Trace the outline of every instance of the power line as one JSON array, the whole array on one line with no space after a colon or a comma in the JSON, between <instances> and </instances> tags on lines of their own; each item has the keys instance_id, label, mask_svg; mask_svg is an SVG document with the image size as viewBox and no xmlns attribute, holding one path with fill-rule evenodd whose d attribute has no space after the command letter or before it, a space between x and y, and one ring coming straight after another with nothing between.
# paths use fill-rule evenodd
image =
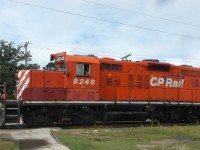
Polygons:
<instances>
[{"instance_id":1,"label":"power line","mask_svg":"<svg viewBox=\"0 0 200 150\"><path fill-rule=\"evenodd\" d=\"M91 1L85 0L80 0L82 1L96 5L99 5L100 6L109 8L122 11L127 12L133 14L133 13L136 14L149 17L157 19L166 21L170 22L179 23L177 24L182 24L195 27L200 28L200 26L198 25L188 23L177 20L170 19L157 16L146 14L148 13L144 13L136 11L129 10L117 7L116 7L109 5L101 3L99 3Z\"/></svg>"},{"instance_id":2,"label":"power line","mask_svg":"<svg viewBox=\"0 0 200 150\"><path fill-rule=\"evenodd\" d=\"M110 53L106 52L107 53L102 52L101 53L102 49L97 49L95 48L93 49L85 47L85 48L80 47L68 46L66 47L62 45L61 47L55 46L39 43L32 42L28 42L30 45L30 49L32 49L36 50L41 51L41 50L47 52L55 52L60 49L63 51L71 52L71 54L79 53L85 54L89 54L84 51L85 50L89 51L89 52L98 56L107 57L114 57L121 58L122 55L124 55L124 53L118 54L113 54L111 51ZM196 62L200 62L200 60L196 58L180 58L171 56L157 55L147 55L137 54L133 53L133 58L140 60L152 58L155 59L164 60L164 61L168 59L174 59L173 62L181 62L183 60L187 62L191 62L195 63ZM14 42L14 44L20 44L25 42ZM127 53L129 53L132 51L128 51L127 49Z\"/></svg>"},{"instance_id":3,"label":"power line","mask_svg":"<svg viewBox=\"0 0 200 150\"><path fill-rule=\"evenodd\" d=\"M117 24L130 27L134 28L138 28L139 29L152 31L166 34L178 36L185 37L185 38L198 39L199 41L200 37L198 37L187 35L171 32L164 31L150 28L139 26L129 24L115 21L99 18L85 15L80 14L67 11L61 10L56 9L43 6L41 6L33 4L23 2L19 1L11 0L5 0L7 1L20 4L34 7L44 9L53 11L67 14L81 17L91 19L100 21L107 22L115 24Z\"/></svg>"},{"instance_id":4,"label":"power line","mask_svg":"<svg viewBox=\"0 0 200 150\"><path fill-rule=\"evenodd\" d=\"M118 54L108 53L104 53L100 51L103 49L93 49L85 47L85 48L80 47L68 46L66 47L62 45L62 47L55 46L44 44L32 42L29 42L31 50L33 48L38 48L34 50L44 51L48 51L52 52L55 51L55 52L59 49L70 51L74 53L82 53L86 54L84 50L86 50L96 54L97 55L103 55L101 56L105 57L105 55L109 57L112 56L121 58L121 57L124 53L122 55ZM137 54L133 54L134 58L141 60L144 59L153 58L163 60L168 59L180 59L180 60L181 61L182 59L187 61L190 62L200 62L200 60L196 58L189 59L187 58L182 58L181 60L180 58L171 56L157 55L145 55ZM129 53L132 51L127 51L127 53ZM16 44L18 43L16 42L15 42ZM179 61L179 60L178 60L175 61ZM41 49L38 49L39 48Z\"/></svg>"},{"instance_id":5,"label":"power line","mask_svg":"<svg viewBox=\"0 0 200 150\"><path fill-rule=\"evenodd\" d=\"M85 50L86 50L99 55L107 55L112 56L110 55L114 56L113 55L112 51L111 53L106 53L106 54L102 52L101 53L102 49L93 49L85 47L85 48L80 47L68 46L66 47L62 45L62 47L58 46L51 46L46 44L44 45L45 44L35 43L31 42L30 44L32 48L42 48L40 49L45 51L49 50L52 51L56 51L57 48L57 50L59 49L68 50L74 52L76 52L81 53L79 52L85 53L84 49ZM166 58L166 56L162 55L141 55L135 54L132 56L142 57L147 58ZM167 56L167 58L172 59L178 59L177 57L169 56ZM120 57L123 55L118 54L114 54L115 57ZM195 61L194 57L193 59L186 59L189 60L193 60ZM195 59L199 61L197 62L200 62L199 59ZM131 52L127 50L127 53ZM143 58L139 58L141 59Z\"/></svg>"},{"instance_id":6,"label":"power line","mask_svg":"<svg viewBox=\"0 0 200 150\"><path fill-rule=\"evenodd\" d=\"M161 62L164 62L174 64L176 65L181 63L181 64L187 64L195 66L198 66L194 64L200 64L200 63L199 59L181 58L169 56L149 55L144 55L134 54L132 58L133 59L136 61L141 61L145 59L154 58L152 59L157 59ZM30 49L35 50L50 52L55 53L58 51L52 49L68 49L67 52L71 52L70 55L76 54L76 53L84 55L85 54L89 54L82 51L85 50L89 49L87 48L69 47L64 48L56 47L52 47L47 45L36 43L30 42ZM107 57L111 57L117 60L121 60L120 59L123 54L121 55L120 54L106 53L101 52L101 51L99 48L96 52L95 50L89 51L96 55L100 58ZM171 60L173 62L168 62ZM38 49L38 47L40 48L42 49ZM186 63L182 63L184 61ZM45 46L42 46L43 45Z\"/></svg>"}]
</instances>

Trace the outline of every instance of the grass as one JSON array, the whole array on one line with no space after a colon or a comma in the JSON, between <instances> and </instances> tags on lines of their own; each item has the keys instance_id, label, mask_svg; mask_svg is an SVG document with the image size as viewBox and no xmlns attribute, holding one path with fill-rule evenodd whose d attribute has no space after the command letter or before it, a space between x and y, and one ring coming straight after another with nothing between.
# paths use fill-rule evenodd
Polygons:
<instances>
[{"instance_id":1,"label":"grass","mask_svg":"<svg viewBox=\"0 0 200 150\"><path fill-rule=\"evenodd\" d=\"M10 141L0 141L0 150L19 150L19 149L18 145L14 142Z\"/></svg>"},{"instance_id":2,"label":"grass","mask_svg":"<svg viewBox=\"0 0 200 150\"><path fill-rule=\"evenodd\" d=\"M12 140L11 136L9 134L1 133L0 131L0 150L19 150L19 147L17 143L13 141Z\"/></svg>"},{"instance_id":3,"label":"grass","mask_svg":"<svg viewBox=\"0 0 200 150\"><path fill-rule=\"evenodd\" d=\"M55 133L55 135L59 141L68 147L72 150L123 150L121 149L128 150L168 150L195 150L200 148L200 126L186 126L180 127L182 126L165 127L159 126L161 127L148 127L126 128L108 128L78 129L63 129Z\"/></svg>"}]
</instances>

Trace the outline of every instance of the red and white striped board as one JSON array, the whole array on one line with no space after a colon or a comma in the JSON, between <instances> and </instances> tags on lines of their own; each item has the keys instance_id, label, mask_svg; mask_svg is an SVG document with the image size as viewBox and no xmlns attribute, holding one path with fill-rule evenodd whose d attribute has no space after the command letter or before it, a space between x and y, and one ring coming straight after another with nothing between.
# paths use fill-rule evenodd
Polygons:
<instances>
[{"instance_id":1,"label":"red and white striped board","mask_svg":"<svg viewBox=\"0 0 200 150\"><path fill-rule=\"evenodd\" d=\"M17 75L18 79L17 88L17 98L18 100L22 100L22 94L25 89L30 86L30 70L21 70Z\"/></svg>"}]
</instances>

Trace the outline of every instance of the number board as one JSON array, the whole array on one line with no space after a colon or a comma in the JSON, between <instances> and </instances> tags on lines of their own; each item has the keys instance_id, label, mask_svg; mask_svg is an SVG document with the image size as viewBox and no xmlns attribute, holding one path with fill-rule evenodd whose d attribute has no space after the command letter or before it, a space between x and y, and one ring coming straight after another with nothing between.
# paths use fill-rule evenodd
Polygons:
<instances>
[{"instance_id":1,"label":"number board","mask_svg":"<svg viewBox=\"0 0 200 150\"><path fill-rule=\"evenodd\" d=\"M58 57L57 57L56 61L64 61L64 56L60 56Z\"/></svg>"},{"instance_id":2,"label":"number board","mask_svg":"<svg viewBox=\"0 0 200 150\"><path fill-rule=\"evenodd\" d=\"M81 79L76 78L73 80L73 84L78 85L76 84L81 85L95 85L95 80L93 79L85 79L81 78Z\"/></svg>"}]
</instances>

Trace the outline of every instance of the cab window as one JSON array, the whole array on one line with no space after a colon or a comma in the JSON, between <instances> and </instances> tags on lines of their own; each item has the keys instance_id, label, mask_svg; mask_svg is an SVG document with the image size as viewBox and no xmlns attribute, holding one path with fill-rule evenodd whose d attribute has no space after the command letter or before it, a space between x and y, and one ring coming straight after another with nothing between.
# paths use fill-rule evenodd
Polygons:
<instances>
[{"instance_id":1,"label":"cab window","mask_svg":"<svg viewBox=\"0 0 200 150\"><path fill-rule=\"evenodd\" d=\"M91 76L91 65L87 64L77 64L76 67L76 75L79 76Z\"/></svg>"}]
</instances>

